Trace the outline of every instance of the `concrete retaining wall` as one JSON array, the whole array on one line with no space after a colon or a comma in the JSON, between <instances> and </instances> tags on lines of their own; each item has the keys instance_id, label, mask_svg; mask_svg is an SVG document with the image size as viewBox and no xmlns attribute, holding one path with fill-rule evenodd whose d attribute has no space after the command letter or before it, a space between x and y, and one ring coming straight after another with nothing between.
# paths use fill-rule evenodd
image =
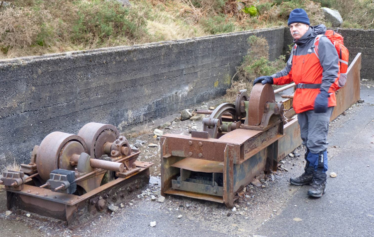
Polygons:
<instances>
[{"instance_id":1,"label":"concrete retaining wall","mask_svg":"<svg viewBox=\"0 0 374 237\"><path fill-rule=\"evenodd\" d=\"M349 49L350 53L350 61L352 61L356 55L360 52L362 53L362 57L361 78L374 80L374 66L373 68L374 62L374 30L370 30L348 29L337 29L344 37L345 45Z\"/></svg>"},{"instance_id":2,"label":"concrete retaining wall","mask_svg":"<svg viewBox=\"0 0 374 237\"><path fill-rule=\"evenodd\" d=\"M29 161L29 154L34 145L38 145L45 136L53 131L76 133L85 124L92 121L113 124L123 131L130 127L178 111L191 105L223 95L228 87L236 66L240 64L248 48L247 39L250 35L257 34L265 37L269 44L270 59L274 59L281 55L283 48L284 28L252 31L177 41L157 43L131 47L119 47L75 53L23 58L0 62L0 169L7 163L11 163L15 160L20 163Z\"/></svg>"}]
</instances>

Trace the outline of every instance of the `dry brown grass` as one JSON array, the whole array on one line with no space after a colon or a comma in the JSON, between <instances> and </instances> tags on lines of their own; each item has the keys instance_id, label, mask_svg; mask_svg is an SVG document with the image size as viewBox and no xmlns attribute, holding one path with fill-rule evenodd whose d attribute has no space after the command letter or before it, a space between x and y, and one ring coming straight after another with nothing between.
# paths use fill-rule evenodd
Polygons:
<instances>
[{"instance_id":1,"label":"dry brown grass","mask_svg":"<svg viewBox=\"0 0 374 237\"><path fill-rule=\"evenodd\" d=\"M21 166L14 160L15 161L11 164L8 164L3 170L2 172L10 170L8 171L19 171L21 170Z\"/></svg>"},{"instance_id":2,"label":"dry brown grass","mask_svg":"<svg viewBox=\"0 0 374 237\"><path fill-rule=\"evenodd\" d=\"M111 46L139 44L163 40L169 40L189 38L221 33L287 25L287 19L291 10L298 7L305 8L309 15L312 25L324 23L323 13L320 9L320 4L309 0L292 0L288 1L274 0L243 0L239 2L235 0L142 0L132 1L132 7L126 10L121 7L113 0L11 0L13 7L0 7L0 58L10 58L29 55L37 55L79 50L85 50ZM370 0L332 0L327 3L340 11L344 20L343 27L374 28L374 3ZM253 5L258 7L260 15L253 17L238 9L238 6L247 7ZM315 0L325 4L328 0ZM109 22L104 22L106 18L110 18ZM124 16L120 20L118 16Z\"/></svg>"}]
</instances>

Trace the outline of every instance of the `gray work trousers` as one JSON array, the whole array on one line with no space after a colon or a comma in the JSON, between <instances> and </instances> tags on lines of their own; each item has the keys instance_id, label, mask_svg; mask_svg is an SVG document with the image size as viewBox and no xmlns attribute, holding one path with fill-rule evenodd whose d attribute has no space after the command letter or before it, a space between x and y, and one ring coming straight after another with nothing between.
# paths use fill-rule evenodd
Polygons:
<instances>
[{"instance_id":1,"label":"gray work trousers","mask_svg":"<svg viewBox=\"0 0 374 237\"><path fill-rule=\"evenodd\" d=\"M316 113L312 110L308 111L298 114L298 121L300 126L301 136L304 145L309 149L311 153L315 153L317 154L327 149L328 144L327 139L329 124L331 115L334 107L329 107L326 113Z\"/></svg>"}]
</instances>

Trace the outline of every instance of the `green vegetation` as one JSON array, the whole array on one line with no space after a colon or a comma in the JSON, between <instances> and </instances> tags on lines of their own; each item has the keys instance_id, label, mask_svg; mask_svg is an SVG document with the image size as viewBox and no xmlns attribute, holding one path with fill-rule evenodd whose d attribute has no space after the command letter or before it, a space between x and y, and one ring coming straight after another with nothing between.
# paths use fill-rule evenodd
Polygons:
<instances>
[{"instance_id":1,"label":"green vegetation","mask_svg":"<svg viewBox=\"0 0 374 237\"><path fill-rule=\"evenodd\" d=\"M248 39L249 48L247 54L244 58L243 62L241 66L237 68L238 74L238 81L247 81L251 84L255 78L260 76L267 75L271 75L285 67L285 57L283 56L279 57L278 59L273 61L269 61L269 48L268 43L265 38L261 37L254 36L250 36Z\"/></svg>"},{"instance_id":2,"label":"green vegetation","mask_svg":"<svg viewBox=\"0 0 374 237\"><path fill-rule=\"evenodd\" d=\"M228 19L223 15L219 15L215 16L202 19L200 22L201 24L204 28L204 30L211 34L227 33L232 32L235 30L235 26L233 22L229 19Z\"/></svg>"},{"instance_id":3,"label":"green vegetation","mask_svg":"<svg viewBox=\"0 0 374 237\"><path fill-rule=\"evenodd\" d=\"M227 94L226 99L229 103L234 101L239 90L243 89L247 89L248 93L252 88L254 79L260 76L271 75L283 69L286 65L285 56L281 56L277 59L273 61L269 61L269 48L267 40L264 38L253 35L248 38L248 43L249 47L246 56L244 57L242 65L238 67L232 83L231 88L227 90Z\"/></svg>"},{"instance_id":4,"label":"green vegetation","mask_svg":"<svg viewBox=\"0 0 374 237\"><path fill-rule=\"evenodd\" d=\"M321 6L333 8L339 10L344 20L343 27L370 29L374 28L374 2L369 0L245 0L130 0L132 7L124 7L116 0L12 0L9 5L0 0L0 58L4 58L79 50L84 50L110 46L140 44L150 42L196 37L214 34L225 33L270 27L286 26L289 14L293 8L304 8L308 13L312 25L323 23L330 27L325 21Z\"/></svg>"}]
</instances>

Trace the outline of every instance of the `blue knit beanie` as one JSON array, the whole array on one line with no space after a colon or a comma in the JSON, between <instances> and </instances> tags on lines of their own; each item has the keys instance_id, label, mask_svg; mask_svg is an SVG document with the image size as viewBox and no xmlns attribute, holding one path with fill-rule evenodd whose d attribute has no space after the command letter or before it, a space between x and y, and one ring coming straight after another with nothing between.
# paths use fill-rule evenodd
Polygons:
<instances>
[{"instance_id":1,"label":"blue knit beanie","mask_svg":"<svg viewBox=\"0 0 374 237\"><path fill-rule=\"evenodd\" d=\"M290 13L288 21L288 25L292 24L293 23L303 23L309 25L310 25L310 22L307 14L305 10L300 8L296 8L298 9L295 9Z\"/></svg>"}]
</instances>

